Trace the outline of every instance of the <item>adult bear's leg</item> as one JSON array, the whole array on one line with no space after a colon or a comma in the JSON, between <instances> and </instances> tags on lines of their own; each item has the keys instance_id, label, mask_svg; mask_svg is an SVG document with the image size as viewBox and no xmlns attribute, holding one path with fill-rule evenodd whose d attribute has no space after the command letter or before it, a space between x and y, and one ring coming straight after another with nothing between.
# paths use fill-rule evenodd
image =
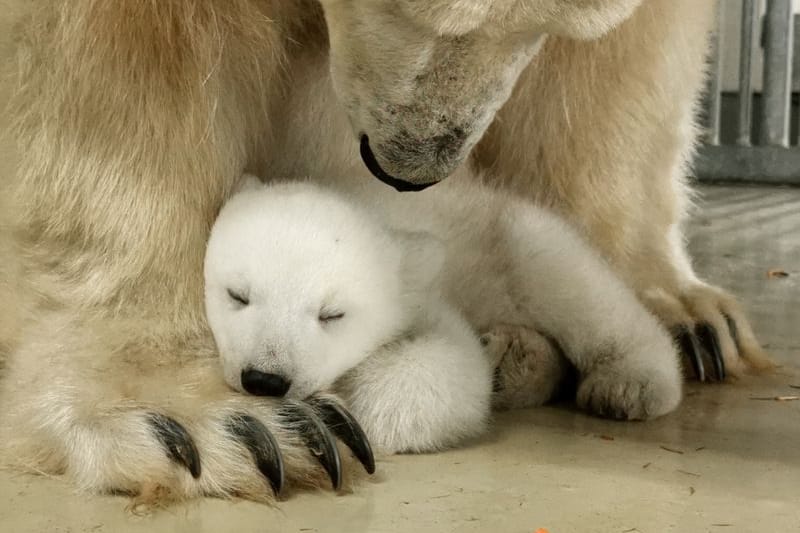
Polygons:
<instances>
[{"instance_id":1,"label":"adult bear's leg","mask_svg":"<svg viewBox=\"0 0 800 533\"><path fill-rule=\"evenodd\" d=\"M203 494L267 497L280 475L275 447L281 448L288 478L318 483L322 471L305 448L309 441L319 450L325 435L304 407L277 412L273 405L234 394L221 386L215 351L202 309L202 262L207 234L220 206L254 152L265 149L253 140L269 138L268 102L281 88L280 73L289 20L296 21L295 3L242 0L134 2L111 3L98 0L72 0L46 3L32 14L20 54L23 71L15 104L22 155L16 186L16 203L24 208L14 226L26 272L22 294L28 300L19 343L10 354L1 389L3 443L11 461L43 471L68 473L81 487L91 490L120 490L152 497L180 498ZM335 476L335 451L328 446L323 465ZM324 415L330 408L314 406L310 412Z\"/></svg>"},{"instance_id":2,"label":"adult bear's leg","mask_svg":"<svg viewBox=\"0 0 800 533\"><path fill-rule=\"evenodd\" d=\"M475 152L474 161L496 181L557 210L576 223L654 313L680 337L692 362L704 369L698 374L720 378L725 370L737 376L749 368L767 367L770 362L760 347L742 310L729 294L696 278L687 255L682 227L689 205L690 191L684 176L696 134L694 110L703 84L708 31L714 22L715 3L686 0L646 0L628 21L597 42L578 42L553 37L523 74L513 94ZM703 365L697 336L710 356Z\"/></svg>"}]
</instances>

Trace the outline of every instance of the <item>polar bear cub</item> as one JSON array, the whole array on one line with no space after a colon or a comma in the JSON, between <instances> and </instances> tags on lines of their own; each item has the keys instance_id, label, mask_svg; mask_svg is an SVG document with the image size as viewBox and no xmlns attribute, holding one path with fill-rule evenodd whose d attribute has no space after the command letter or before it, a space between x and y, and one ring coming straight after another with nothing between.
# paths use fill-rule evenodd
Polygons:
<instances>
[{"instance_id":1,"label":"polar bear cub","mask_svg":"<svg viewBox=\"0 0 800 533\"><path fill-rule=\"evenodd\" d=\"M299 399L325 389L342 395L374 445L385 452L437 450L483 432L489 418L494 370L505 348L484 339L485 351L477 334L511 326L536 330L556 342L579 376L577 403L595 414L625 419L647 419L672 411L680 402L682 381L676 351L669 336L622 282L561 219L548 212L497 191L456 180L413 195L403 195L367 181L342 193L307 183L262 185L250 176L245 185L223 208L210 235L205 264L207 314L228 384L242 392Z\"/></svg>"},{"instance_id":2,"label":"polar bear cub","mask_svg":"<svg viewBox=\"0 0 800 533\"><path fill-rule=\"evenodd\" d=\"M493 369L470 325L441 297L436 280L443 258L433 241L416 235L390 231L365 211L357 209L338 195L306 183L245 189L229 201L212 230L206 258L206 310L222 360L226 380L234 389L255 394L300 399L330 387L356 366L360 367L336 388L359 407L354 412L374 447L386 452L431 450L445 447L482 431L489 416Z\"/></svg>"}]
</instances>

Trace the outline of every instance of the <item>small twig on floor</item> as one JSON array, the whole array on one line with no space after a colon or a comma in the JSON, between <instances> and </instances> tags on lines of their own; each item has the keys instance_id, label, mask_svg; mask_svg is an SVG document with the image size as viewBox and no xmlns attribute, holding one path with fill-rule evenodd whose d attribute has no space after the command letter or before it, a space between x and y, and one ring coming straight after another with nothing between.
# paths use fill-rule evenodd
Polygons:
<instances>
[{"instance_id":1,"label":"small twig on floor","mask_svg":"<svg viewBox=\"0 0 800 533\"><path fill-rule=\"evenodd\" d=\"M683 455L684 453L683 451L665 446L660 444L660 448L671 453L679 454Z\"/></svg>"},{"instance_id":2,"label":"small twig on floor","mask_svg":"<svg viewBox=\"0 0 800 533\"><path fill-rule=\"evenodd\" d=\"M644 469L646 469L651 466L651 464L653 463L649 462L645 464L641 467Z\"/></svg>"},{"instance_id":3,"label":"small twig on floor","mask_svg":"<svg viewBox=\"0 0 800 533\"><path fill-rule=\"evenodd\" d=\"M727 523L717 523L715 524L711 524L712 527L733 527L734 525L735 524Z\"/></svg>"},{"instance_id":4,"label":"small twig on floor","mask_svg":"<svg viewBox=\"0 0 800 533\"><path fill-rule=\"evenodd\" d=\"M604 435L599 435L600 440L613 441L615 440L614 437L607 435L606 435L602 434Z\"/></svg>"},{"instance_id":5,"label":"small twig on floor","mask_svg":"<svg viewBox=\"0 0 800 533\"><path fill-rule=\"evenodd\" d=\"M677 469L676 472L695 477L701 477L701 475L696 473L691 472L679 469Z\"/></svg>"},{"instance_id":6,"label":"small twig on floor","mask_svg":"<svg viewBox=\"0 0 800 533\"><path fill-rule=\"evenodd\" d=\"M625 530L621 533L629 533L638 532L640 533L640 529L639 531L638 528L632 528L630 529Z\"/></svg>"},{"instance_id":7,"label":"small twig on floor","mask_svg":"<svg viewBox=\"0 0 800 533\"><path fill-rule=\"evenodd\" d=\"M702 446L697 448L696 447L695 452L698 452L703 450L707 448L704 446Z\"/></svg>"},{"instance_id":8,"label":"small twig on floor","mask_svg":"<svg viewBox=\"0 0 800 533\"><path fill-rule=\"evenodd\" d=\"M784 270L780 269L772 269L767 272L767 277L772 279L779 278L784 278L789 277L789 273Z\"/></svg>"},{"instance_id":9,"label":"small twig on floor","mask_svg":"<svg viewBox=\"0 0 800 533\"><path fill-rule=\"evenodd\" d=\"M768 401L784 402L791 401L796 401L800 400L800 396L774 396L772 397L750 397L749 400Z\"/></svg>"},{"instance_id":10,"label":"small twig on floor","mask_svg":"<svg viewBox=\"0 0 800 533\"><path fill-rule=\"evenodd\" d=\"M800 389L800 385L789 385L790 388L796 389Z\"/></svg>"}]
</instances>

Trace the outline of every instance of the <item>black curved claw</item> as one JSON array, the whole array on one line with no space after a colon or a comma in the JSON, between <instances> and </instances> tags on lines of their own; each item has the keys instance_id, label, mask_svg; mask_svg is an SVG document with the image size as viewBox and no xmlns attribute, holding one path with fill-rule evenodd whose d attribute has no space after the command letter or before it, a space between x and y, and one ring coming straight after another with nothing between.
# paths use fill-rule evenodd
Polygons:
<instances>
[{"instance_id":1,"label":"black curved claw","mask_svg":"<svg viewBox=\"0 0 800 533\"><path fill-rule=\"evenodd\" d=\"M342 478L341 459L333 436L311 406L305 403L296 401L288 401L281 408L280 413L283 418L301 437L311 452L319 461L330 477L334 490L341 488Z\"/></svg>"},{"instance_id":2,"label":"black curved claw","mask_svg":"<svg viewBox=\"0 0 800 533\"><path fill-rule=\"evenodd\" d=\"M199 478L201 471L201 466L199 454L191 436L182 425L168 416L157 413L150 413L147 417L155 435L165 448L169 458L177 463L186 467L195 479Z\"/></svg>"},{"instance_id":3,"label":"black curved claw","mask_svg":"<svg viewBox=\"0 0 800 533\"><path fill-rule=\"evenodd\" d=\"M702 382L706 381L705 369L701 355L701 350L696 337L689 329L682 327L677 331L677 337L681 350L689 359L695 372L698 381Z\"/></svg>"},{"instance_id":4,"label":"black curved claw","mask_svg":"<svg viewBox=\"0 0 800 533\"><path fill-rule=\"evenodd\" d=\"M334 400L328 397L319 397L309 398L308 403L317 410L323 421L332 432L348 446L364 467L368 474L375 473L375 462L371 446L362 428L350 413Z\"/></svg>"},{"instance_id":5,"label":"black curved claw","mask_svg":"<svg viewBox=\"0 0 800 533\"><path fill-rule=\"evenodd\" d=\"M715 328L708 324L701 324L697 326L697 334L706 351L711 357L715 370L718 381L723 381L725 378L725 366L720 347L718 334Z\"/></svg>"},{"instance_id":6,"label":"black curved claw","mask_svg":"<svg viewBox=\"0 0 800 533\"><path fill-rule=\"evenodd\" d=\"M284 482L284 465L279 446L271 432L258 419L246 414L237 414L229 419L226 423L226 430L249 450L258 469L268 480L276 496L281 492Z\"/></svg>"},{"instance_id":7,"label":"black curved claw","mask_svg":"<svg viewBox=\"0 0 800 533\"><path fill-rule=\"evenodd\" d=\"M734 341L738 349L740 349L740 345L738 327L736 321L726 314L723 314L729 329L730 334Z\"/></svg>"},{"instance_id":8,"label":"black curved claw","mask_svg":"<svg viewBox=\"0 0 800 533\"><path fill-rule=\"evenodd\" d=\"M501 392L505 390L505 386L503 376L500 367L496 367L493 372L492 385L492 393L497 393Z\"/></svg>"}]
</instances>

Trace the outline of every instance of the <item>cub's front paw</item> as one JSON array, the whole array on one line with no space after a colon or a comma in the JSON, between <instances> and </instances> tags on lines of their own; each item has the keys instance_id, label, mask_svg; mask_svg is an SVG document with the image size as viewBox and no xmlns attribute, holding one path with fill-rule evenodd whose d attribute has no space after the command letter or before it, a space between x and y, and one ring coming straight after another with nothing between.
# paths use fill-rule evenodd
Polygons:
<instances>
[{"instance_id":1,"label":"cub's front paw","mask_svg":"<svg viewBox=\"0 0 800 533\"><path fill-rule=\"evenodd\" d=\"M672 411L679 405L682 394L682 382L679 375L660 371L653 367L633 371L604 365L595 369L583 379L578 388L577 397L578 406L600 416L622 420L645 420L664 415Z\"/></svg>"}]
</instances>

